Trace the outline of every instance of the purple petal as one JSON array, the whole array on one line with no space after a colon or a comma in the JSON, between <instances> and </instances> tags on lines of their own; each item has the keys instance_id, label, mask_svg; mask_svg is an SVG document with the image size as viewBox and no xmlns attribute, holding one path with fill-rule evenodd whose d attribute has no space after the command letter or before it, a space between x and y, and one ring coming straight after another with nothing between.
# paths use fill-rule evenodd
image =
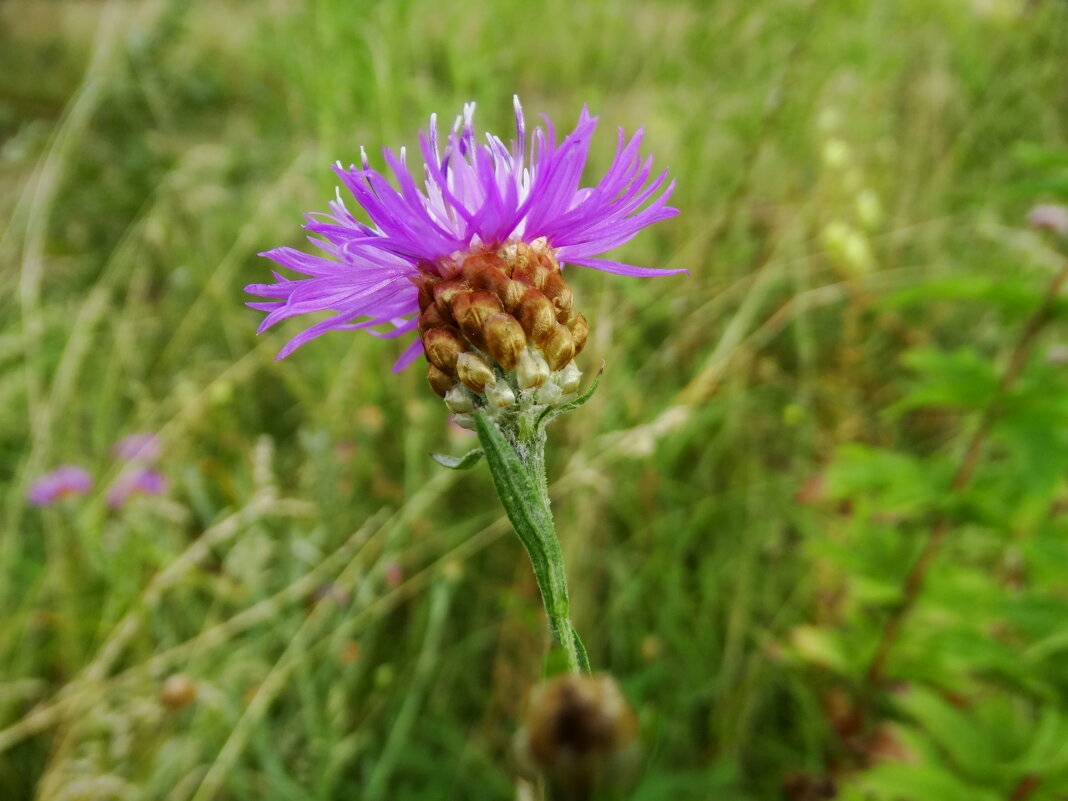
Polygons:
<instances>
[{"instance_id":1,"label":"purple petal","mask_svg":"<svg viewBox=\"0 0 1068 801\"><path fill-rule=\"evenodd\" d=\"M50 505L59 501L66 497L85 494L91 490L93 483L92 477L81 467L74 465L63 465L48 473L41 476L32 483L27 491L27 499L32 505L39 506Z\"/></svg>"},{"instance_id":2,"label":"purple petal","mask_svg":"<svg viewBox=\"0 0 1068 801\"><path fill-rule=\"evenodd\" d=\"M161 447L158 437L151 433L136 433L125 436L114 444L113 451L115 456L122 460L151 462L159 458L161 451Z\"/></svg>"},{"instance_id":3,"label":"purple petal","mask_svg":"<svg viewBox=\"0 0 1068 801\"><path fill-rule=\"evenodd\" d=\"M413 342L409 344L396 361L392 368L392 373L399 373L415 361L423 352L422 339L416 338Z\"/></svg>"},{"instance_id":4,"label":"purple petal","mask_svg":"<svg viewBox=\"0 0 1068 801\"><path fill-rule=\"evenodd\" d=\"M683 268L675 269L658 269L635 266L612 260L587 258L585 259L570 259L567 263L594 269L609 273L634 277L660 277L681 274L689 274L689 270Z\"/></svg>"},{"instance_id":5,"label":"purple petal","mask_svg":"<svg viewBox=\"0 0 1068 801\"><path fill-rule=\"evenodd\" d=\"M108 490L105 500L110 508L117 508L122 506L134 495L142 495L151 496L163 494L166 490L167 484L165 477L161 474L152 470L141 469L123 472Z\"/></svg>"},{"instance_id":6,"label":"purple petal","mask_svg":"<svg viewBox=\"0 0 1068 801\"><path fill-rule=\"evenodd\" d=\"M371 224L360 223L346 208L340 196L329 204L329 212L307 214L305 227L321 256L282 246L261 254L303 277L294 280L276 272L274 284L250 284L245 290L265 300L247 304L265 313L260 331L287 319L315 312L333 312L290 339L278 358L327 331L366 329L375 336L389 338L407 333L416 327L417 292L407 279L421 272L446 276L454 254L478 246L491 248L520 239L529 242L544 236L562 261L608 272L642 277L678 274L686 270L656 270L596 257L626 242L649 225L678 213L666 204L674 188L665 171L652 178L652 159L641 155L642 130L628 139L620 129L614 156L607 172L591 186L580 186L598 119L583 107L574 130L559 142L550 119L528 131L519 98L513 97L516 136L510 147L491 133L479 140L474 129L474 103L466 104L453 129L441 141L435 114L419 140L423 164L417 172L408 167L405 151L382 150L387 172L374 169L362 148L359 167L335 165L337 177L356 200ZM422 347L416 339L397 362L396 370L417 358Z\"/></svg>"}]
</instances>

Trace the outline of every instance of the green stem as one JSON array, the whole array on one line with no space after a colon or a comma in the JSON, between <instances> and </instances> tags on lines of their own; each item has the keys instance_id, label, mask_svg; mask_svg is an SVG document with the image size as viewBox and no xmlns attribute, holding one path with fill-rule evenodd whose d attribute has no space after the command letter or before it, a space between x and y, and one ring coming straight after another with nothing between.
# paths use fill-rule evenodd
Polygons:
<instances>
[{"instance_id":1,"label":"green stem","mask_svg":"<svg viewBox=\"0 0 1068 801\"><path fill-rule=\"evenodd\" d=\"M475 413L476 427L496 489L507 514L529 555L545 608L552 637L565 651L570 669L574 672L589 672L589 662L585 649L570 620L569 599L562 551L553 525L544 467L545 433L541 426L521 441L510 441L499 428L482 413Z\"/></svg>"}]
</instances>

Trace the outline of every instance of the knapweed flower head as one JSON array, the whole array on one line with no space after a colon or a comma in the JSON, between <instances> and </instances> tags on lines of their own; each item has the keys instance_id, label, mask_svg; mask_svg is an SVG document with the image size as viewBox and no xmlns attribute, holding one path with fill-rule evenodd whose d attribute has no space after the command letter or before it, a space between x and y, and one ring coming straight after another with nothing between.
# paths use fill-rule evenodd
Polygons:
<instances>
[{"instance_id":1,"label":"knapweed flower head","mask_svg":"<svg viewBox=\"0 0 1068 801\"><path fill-rule=\"evenodd\" d=\"M92 478L88 472L82 468L74 465L64 465L40 477L32 483L27 492L27 498L32 505L39 506L45 506L53 504L68 496L81 495L88 493L91 489L93 484Z\"/></svg>"},{"instance_id":2,"label":"knapweed flower head","mask_svg":"<svg viewBox=\"0 0 1068 801\"><path fill-rule=\"evenodd\" d=\"M161 456L161 447L158 437L151 433L135 433L125 436L114 445L113 452L116 457L125 461L146 462L154 462Z\"/></svg>"},{"instance_id":3,"label":"knapweed flower head","mask_svg":"<svg viewBox=\"0 0 1068 801\"><path fill-rule=\"evenodd\" d=\"M153 496L163 494L166 490L166 480L163 475L153 470L140 468L136 468L123 472L108 490L106 496L107 505L112 508L119 508L129 501L135 495Z\"/></svg>"},{"instance_id":4,"label":"knapweed flower head","mask_svg":"<svg viewBox=\"0 0 1068 801\"><path fill-rule=\"evenodd\" d=\"M572 264L624 275L647 277L685 272L645 268L600 257L653 223L678 213L666 205L674 184L667 184L666 170L653 178L651 159L640 156L641 130L628 140L621 130L613 163L599 181L584 187L582 178L597 120L584 109L573 132L558 142L550 120L528 132L518 99L514 100L516 137L510 146L492 134L479 141L473 125L474 104L469 103L442 145L435 116L421 139L422 187L409 167L406 152L382 151L393 179L371 167L365 152L359 165L334 170L371 222L365 225L349 212L339 193L329 212L309 215L306 227L322 256L284 247L261 254L305 277L293 280L275 272L276 283L250 285L246 291L267 300L248 304L267 313L261 331L291 317L314 312L333 312L294 337L279 353L279 358L327 331L365 329L382 338L419 333L393 368L399 371L425 352L430 386L461 416L475 408L508 409L517 404L552 404L576 390L580 375L572 360L584 347L589 328L585 317L573 309L573 292L562 277L562 264Z\"/></svg>"},{"instance_id":5,"label":"knapweed flower head","mask_svg":"<svg viewBox=\"0 0 1068 801\"><path fill-rule=\"evenodd\" d=\"M1027 216L1027 222L1031 227L1041 230L1045 230L1061 236L1068 235L1068 207L1055 204L1038 204L1031 209Z\"/></svg>"}]
</instances>

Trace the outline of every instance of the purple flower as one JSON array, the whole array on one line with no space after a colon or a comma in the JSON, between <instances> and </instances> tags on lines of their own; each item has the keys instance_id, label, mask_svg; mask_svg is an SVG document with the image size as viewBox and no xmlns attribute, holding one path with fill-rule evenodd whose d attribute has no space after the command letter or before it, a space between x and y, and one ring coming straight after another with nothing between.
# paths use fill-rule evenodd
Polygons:
<instances>
[{"instance_id":1,"label":"purple flower","mask_svg":"<svg viewBox=\"0 0 1068 801\"><path fill-rule=\"evenodd\" d=\"M68 496L85 494L91 490L93 482L91 477L83 468L73 465L64 465L38 478L28 489L27 496L30 503L35 506L43 506L50 505Z\"/></svg>"},{"instance_id":2,"label":"purple flower","mask_svg":"<svg viewBox=\"0 0 1068 801\"><path fill-rule=\"evenodd\" d=\"M1068 207L1054 204L1040 204L1033 207L1027 215L1028 224L1032 227L1041 230L1046 230L1059 235L1068 234Z\"/></svg>"},{"instance_id":3,"label":"purple flower","mask_svg":"<svg viewBox=\"0 0 1068 801\"><path fill-rule=\"evenodd\" d=\"M157 436L151 433L136 433L125 436L114 445L113 452L116 457L126 461L153 462L159 458L161 451L160 443Z\"/></svg>"},{"instance_id":4,"label":"purple flower","mask_svg":"<svg viewBox=\"0 0 1068 801\"><path fill-rule=\"evenodd\" d=\"M384 569L384 573L387 584L392 587L399 586L404 580L404 574L403 570L399 564L395 562L389 562Z\"/></svg>"},{"instance_id":5,"label":"purple flower","mask_svg":"<svg viewBox=\"0 0 1068 801\"><path fill-rule=\"evenodd\" d=\"M245 291L268 300L248 304L267 313L259 332L291 317L314 312L334 312L292 338L277 356L283 358L304 343L331 330L368 329L378 337L396 337L416 330L419 305L415 280L421 273L446 279L458 270L459 256L513 243L543 241L558 261L630 276L657 276L686 272L638 267L598 256L630 240L644 227L675 215L677 210L666 205L675 183L666 184L666 171L652 178L652 159L640 157L641 129L628 140L620 129L616 154L606 174L592 186L580 185L597 119L583 109L574 131L558 142L550 121L528 133L518 98L514 99L516 138L510 147L493 134L477 140L473 124L474 103L468 103L442 148L435 115L421 141L424 186L419 187L403 151L382 150L392 178L372 168L362 150L361 166L335 167L335 172L370 220L369 226L355 219L339 195L328 212L309 215L305 228L314 235L308 239L326 255L313 255L284 246L260 254L305 277L293 280L275 272L276 284L250 284ZM413 362L424 349L417 338L394 365L395 372Z\"/></svg>"},{"instance_id":6,"label":"purple flower","mask_svg":"<svg viewBox=\"0 0 1068 801\"><path fill-rule=\"evenodd\" d=\"M166 479L158 472L146 469L134 469L122 473L116 481L109 489L106 496L108 507L117 508L122 506L133 496L139 494L150 496L159 495L166 491Z\"/></svg>"}]
</instances>

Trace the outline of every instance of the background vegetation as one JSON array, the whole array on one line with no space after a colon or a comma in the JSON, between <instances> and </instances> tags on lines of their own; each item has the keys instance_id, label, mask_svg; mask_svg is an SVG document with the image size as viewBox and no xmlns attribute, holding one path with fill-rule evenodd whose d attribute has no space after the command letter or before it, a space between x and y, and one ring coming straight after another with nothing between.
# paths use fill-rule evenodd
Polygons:
<instances>
[{"instance_id":1,"label":"background vegetation","mask_svg":"<svg viewBox=\"0 0 1068 801\"><path fill-rule=\"evenodd\" d=\"M528 564L498 507L485 471L444 472L426 454L467 449L418 370L389 374L402 343L339 333L315 341L281 364L271 359L295 326L255 338L258 314L243 307L242 285L267 277L259 249L302 242L298 222L333 197L332 161L356 161L359 146L412 144L431 111L447 120L472 98L484 129L509 130L512 92L567 130L584 102L602 119L591 167L607 165L617 127L647 127L647 149L677 176L679 216L636 240L622 253L636 263L690 268L690 277L643 281L569 270L593 332L581 365L608 365L592 403L554 425L549 467L577 622L596 665L617 675L639 716L648 763L634 798L651 799L1061 799L1068 793L1068 518L1068 402L1061 303L1041 300L1063 257L1022 222L1032 201L1068 199L1068 7L1063 2L775 0L439 3L426 0L51 2L6 0L0 11L0 785L6 799L507 799L516 793L507 753L520 701L540 670L546 631ZM119 472L111 444L138 430L161 433L169 493L110 510L103 495ZM25 502L31 480L65 461L86 466L98 479L94 493L39 510ZM886 620L907 610L877 681L866 680ZM1018 381L1001 382L1030 320L1039 322ZM904 577L938 530L926 583L910 595ZM950 488L974 432L980 431L974 478ZM161 691L174 674L189 678L188 698Z\"/></svg>"}]
</instances>

